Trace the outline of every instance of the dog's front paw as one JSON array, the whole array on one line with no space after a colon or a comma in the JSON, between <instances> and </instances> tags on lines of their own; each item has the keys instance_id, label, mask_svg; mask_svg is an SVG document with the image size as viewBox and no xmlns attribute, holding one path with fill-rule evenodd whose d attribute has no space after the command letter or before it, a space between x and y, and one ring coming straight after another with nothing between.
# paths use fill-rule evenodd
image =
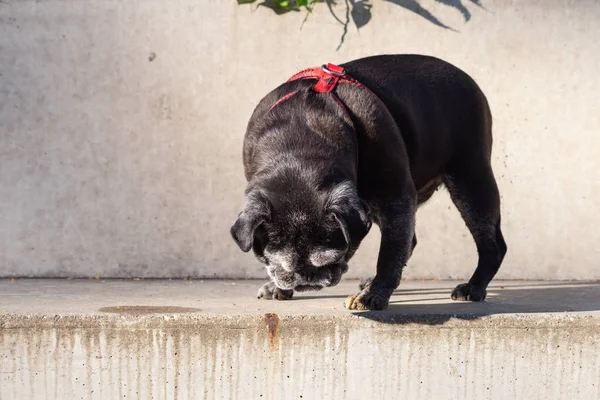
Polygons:
<instances>
[{"instance_id":1,"label":"dog's front paw","mask_svg":"<svg viewBox=\"0 0 600 400\"><path fill-rule=\"evenodd\" d=\"M464 283L457 286L453 291L451 295L452 300L471 301L482 301L486 298L487 293L485 289L478 288L468 283Z\"/></svg>"},{"instance_id":2,"label":"dog's front paw","mask_svg":"<svg viewBox=\"0 0 600 400\"><path fill-rule=\"evenodd\" d=\"M382 310L387 308L389 303L389 295L388 295L367 289L363 289L359 294L352 296L348 297L345 302L345 307L350 310Z\"/></svg>"},{"instance_id":3,"label":"dog's front paw","mask_svg":"<svg viewBox=\"0 0 600 400\"><path fill-rule=\"evenodd\" d=\"M259 290L257 296L260 299L265 299L269 300L273 299L280 300L290 300L293 296L293 290L286 290L280 289L272 282L268 282L262 286Z\"/></svg>"}]
</instances>

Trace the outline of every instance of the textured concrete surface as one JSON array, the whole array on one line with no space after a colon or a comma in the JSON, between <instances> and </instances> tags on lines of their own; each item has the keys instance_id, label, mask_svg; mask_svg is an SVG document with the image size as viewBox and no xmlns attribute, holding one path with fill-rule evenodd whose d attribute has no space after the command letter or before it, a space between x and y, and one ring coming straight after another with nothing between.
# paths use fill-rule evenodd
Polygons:
<instances>
[{"instance_id":1,"label":"textured concrete surface","mask_svg":"<svg viewBox=\"0 0 600 400\"><path fill-rule=\"evenodd\" d=\"M260 281L218 281L0 280L0 399L104 399L108 398L161 399L193 398L226 399L362 399L366 398L431 399L481 398L486 399L542 398L595 399L600 397L600 282L495 282L485 303L454 303L447 297L457 282L441 281L406 282L394 296L389 311L370 313L350 313L342 308L343 298L356 289L356 282L347 282L318 295L301 295L289 302L264 301L253 298Z\"/></svg>"},{"instance_id":2,"label":"textured concrete surface","mask_svg":"<svg viewBox=\"0 0 600 400\"><path fill-rule=\"evenodd\" d=\"M292 301L269 301L256 298L256 293L264 282L257 280L145 280L27 279L10 280L4 279L0 281L0 310L3 314L69 316L96 315L108 316L102 309L120 306L157 307L159 315L161 307L181 307L194 308L193 313L201 315L262 315L273 311L281 315L310 315L347 316L350 312L344 309L344 301L347 296L358 292L358 281L346 281L337 286L316 292L295 293ZM494 281L489 290L488 301L481 303L455 302L450 299L451 290L461 281L418 281L411 280L402 282L399 289L390 301L390 309L372 315L426 315L433 314L440 315L469 314L482 316L496 314L570 313L600 316L600 282L567 282ZM127 315L131 312L124 311L116 314Z\"/></svg>"},{"instance_id":3,"label":"textured concrete surface","mask_svg":"<svg viewBox=\"0 0 600 400\"><path fill-rule=\"evenodd\" d=\"M276 16L268 7L237 6L235 1L4 0L0 7L0 276L134 276L263 277L263 270L253 258L238 251L227 233L243 202L241 143L247 120L261 97L300 68L380 53L424 53L444 58L469 72L487 93L494 116L495 138L494 165L503 197L503 223L509 250L500 278L552 279L600 279L599 213L593 212L600 203L600 135L600 84L597 67L600 61L600 3L595 1L540 0L480 1L397 0L372 2L370 21L358 31L351 21L342 47L336 52L343 30L324 5L317 7L300 32L302 12ZM467 231L443 190L418 214L417 231L420 243L405 276L467 279L476 264L475 250ZM374 230L360 251L349 273L353 278L373 274L379 234ZM339 18L345 19L344 1L334 9Z\"/></svg>"}]
</instances>

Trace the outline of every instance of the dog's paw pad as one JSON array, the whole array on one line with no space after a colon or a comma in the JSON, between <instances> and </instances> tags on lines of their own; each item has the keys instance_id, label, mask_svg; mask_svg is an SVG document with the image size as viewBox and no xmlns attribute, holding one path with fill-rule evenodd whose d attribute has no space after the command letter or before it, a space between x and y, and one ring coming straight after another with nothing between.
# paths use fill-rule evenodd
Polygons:
<instances>
[{"instance_id":1,"label":"dog's paw pad","mask_svg":"<svg viewBox=\"0 0 600 400\"><path fill-rule=\"evenodd\" d=\"M261 287L258 292L257 297L260 299L264 299L269 300L273 299L278 300L290 300L293 296L293 290L285 290L277 288L273 282L268 282Z\"/></svg>"},{"instance_id":2,"label":"dog's paw pad","mask_svg":"<svg viewBox=\"0 0 600 400\"><path fill-rule=\"evenodd\" d=\"M362 292L354 296L350 296L346 299L345 304L345 308L352 310L382 310L388 307L389 299L385 297L378 294L363 290Z\"/></svg>"},{"instance_id":3,"label":"dog's paw pad","mask_svg":"<svg viewBox=\"0 0 600 400\"><path fill-rule=\"evenodd\" d=\"M487 294L485 289L480 289L473 286L468 283L464 283L457 286L453 291L451 295L452 300L465 301L483 301Z\"/></svg>"}]
</instances>

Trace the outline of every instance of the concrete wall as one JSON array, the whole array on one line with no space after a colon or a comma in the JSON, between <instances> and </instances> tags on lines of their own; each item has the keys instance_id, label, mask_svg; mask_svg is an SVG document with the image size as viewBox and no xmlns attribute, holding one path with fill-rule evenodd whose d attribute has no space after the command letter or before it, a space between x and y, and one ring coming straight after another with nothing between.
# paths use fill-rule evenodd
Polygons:
<instances>
[{"instance_id":1,"label":"concrete wall","mask_svg":"<svg viewBox=\"0 0 600 400\"><path fill-rule=\"evenodd\" d=\"M0 396L5 400L80 399L100 400L109 399L216 399L345 399L451 400L476 398L487 400L536 399L563 399L586 400L599 398L600 361L597 356L600 337L597 320L560 316L544 321L526 318L510 320L488 317L479 321L452 321L441 326L412 323L384 324L357 318L352 320L317 317L278 318L275 313L270 315L274 322L258 317L209 317L196 315L190 316L151 316L112 318L83 316L49 317L12 318L0 315L5 328L0 331L0 349L3 353L0 374Z\"/></svg>"},{"instance_id":2,"label":"concrete wall","mask_svg":"<svg viewBox=\"0 0 600 400\"><path fill-rule=\"evenodd\" d=\"M242 204L244 183L241 160L241 142L249 115L262 96L300 68L380 53L424 53L444 58L472 74L488 96L495 119L494 166L503 198L503 225L510 252L499 275L504 278L600 279L599 256L600 157L600 81L596 70L600 60L600 3L591 0L483 1L390 0L373 2L371 20L359 30L351 23L340 50L336 51L343 29L320 3L301 31L302 13L277 16L267 7L239 6L232 0L127 1L7 0L0 2L0 275L65 276L135 276L262 277L263 269L251 256L241 253L230 240L228 230ZM418 213L419 244L405 277L468 278L476 262L475 245L443 190ZM378 234L374 231L361 249L348 276L365 276L374 272ZM345 19L344 1L334 9L340 18Z\"/></svg>"}]
</instances>

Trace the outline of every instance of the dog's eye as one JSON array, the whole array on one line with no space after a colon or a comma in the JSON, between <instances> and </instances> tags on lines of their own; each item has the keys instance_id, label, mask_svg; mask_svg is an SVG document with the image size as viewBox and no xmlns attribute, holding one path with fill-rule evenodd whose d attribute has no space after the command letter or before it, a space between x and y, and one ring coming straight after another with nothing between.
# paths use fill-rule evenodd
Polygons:
<instances>
[{"instance_id":1,"label":"dog's eye","mask_svg":"<svg viewBox=\"0 0 600 400\"><path fill-rule=\"evenodd\" d=\"M341 249L333 249L317 248L311 252L309 259L312 265L316 267L319 267L336 263L340 261L344 255L345 255L346 251Z\"/></svg>"}]
</instances>

